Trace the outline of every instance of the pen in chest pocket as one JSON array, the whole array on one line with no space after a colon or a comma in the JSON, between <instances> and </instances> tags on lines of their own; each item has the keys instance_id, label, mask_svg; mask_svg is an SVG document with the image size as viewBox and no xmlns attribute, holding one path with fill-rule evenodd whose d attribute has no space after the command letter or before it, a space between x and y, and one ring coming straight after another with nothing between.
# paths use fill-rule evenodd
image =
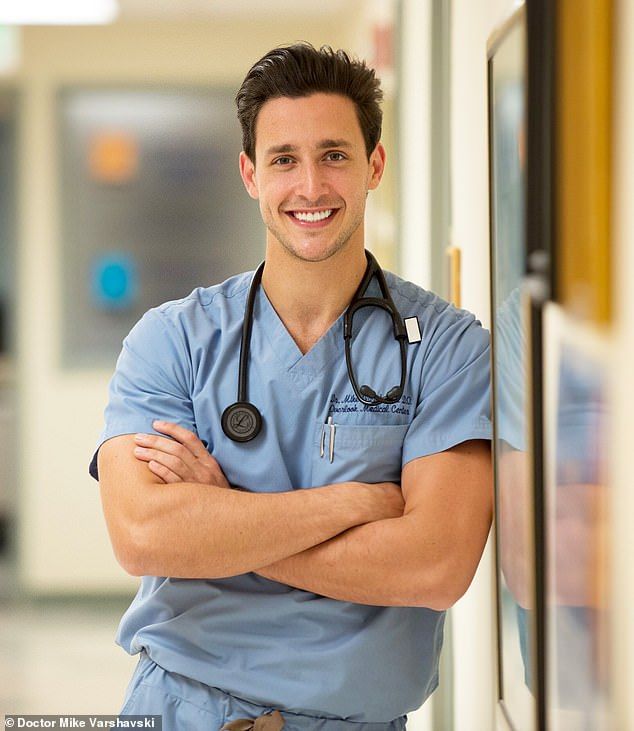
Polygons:
<instances>
[{"instance_id":1,"label":"pen in chest pocket","mask_svg":"<svg viewBox=\"0 0 634 731\"><path fill-rule=\"evenodd\" d=\"M325 449L326 427L328 427L329 435L329 460L331 464L334 459L334 452L336 428L336 424L334 424L332 416L329 416L326 423L322 427L320 446L320 457L323 458L325 453Z\"/></svg>"}]
</instances>

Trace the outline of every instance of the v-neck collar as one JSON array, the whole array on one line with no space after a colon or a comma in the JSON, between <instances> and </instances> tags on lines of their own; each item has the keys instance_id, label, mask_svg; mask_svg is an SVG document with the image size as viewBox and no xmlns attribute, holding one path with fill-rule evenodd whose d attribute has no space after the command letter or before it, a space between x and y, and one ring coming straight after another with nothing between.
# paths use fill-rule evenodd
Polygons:
<instances>
[{"instance_id":1,"label":"v-neck collar","mask_svg":"<svg viewBox=\"0 0 634 731\"><path fill-rule=\"evenodd\" d=\"M255 313L256 327L261 328L269 342L273 352L284 372L301 385L305 385L315 378L337 357L343 357L344 350L343 333L343 322L345 311L338 318L327 331L313 346L306 354L302 354L300 349L288 331L269 299L262 285L258 289L255 305Z\"/></svg>"}]
</instances>

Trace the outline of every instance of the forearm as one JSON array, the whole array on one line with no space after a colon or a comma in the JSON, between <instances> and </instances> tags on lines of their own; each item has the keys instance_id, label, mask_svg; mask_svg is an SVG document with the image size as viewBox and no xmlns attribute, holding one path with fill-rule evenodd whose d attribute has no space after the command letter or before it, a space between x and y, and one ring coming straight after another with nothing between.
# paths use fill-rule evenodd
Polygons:
<instances>
[{"instance_id":1,"label":"forearm","mask_svg":"<svg viewBox=\"0 0 634 731\"><path fill-rule=\"evenodd\" d=\"M346 483L283 493L250 493L194 483L183 482L176 488L172 485L153 485L147 490L130 532L134 537L133 573L188 578L216 578L241 574L275 562L325 541L353 526L376 518L377 500L360 499L360 491Z\"/></svg>"},{"instance_id":2,"label":"forearm","mask_svg":"<svg viewBox=\"0 0 634 731\"><path fill-rule=\"evenodd\" d=\"M424 606L436 609L444 609L448 603L442 578L446 563L437 544L432 540L421 545L420 538L416 539L417 527L412 516L405 515L398 518L377 521L354 527L335 537L311 548L258 570L260 575L279 582L339 600L379 606Z\"/></svg>"}]
</instances>

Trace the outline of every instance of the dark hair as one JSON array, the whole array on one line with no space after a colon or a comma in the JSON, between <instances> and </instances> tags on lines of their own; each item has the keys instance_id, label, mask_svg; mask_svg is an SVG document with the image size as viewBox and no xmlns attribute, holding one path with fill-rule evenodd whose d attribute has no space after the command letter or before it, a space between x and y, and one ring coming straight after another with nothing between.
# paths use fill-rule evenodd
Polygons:
<instances>
[{"instance_id":1,"label":"dark hair","mask_svg":"<svg viewBox=\"0 0 634 731\"><path fill-rule=\"evenodd\" d=\"M243 151L255 162L255 127L260 108L270 99L282 97L300 98L319 92L342 94L354 102L365 145L368 158L380 139L382 119L380 104L383 96L379 80L363 60L353 59L343 50L334 51L330 46L323 46L318 50L305 41L271 50L250 68L236 96L238 116L242 128Z\"/></svg>"}]
</instances>

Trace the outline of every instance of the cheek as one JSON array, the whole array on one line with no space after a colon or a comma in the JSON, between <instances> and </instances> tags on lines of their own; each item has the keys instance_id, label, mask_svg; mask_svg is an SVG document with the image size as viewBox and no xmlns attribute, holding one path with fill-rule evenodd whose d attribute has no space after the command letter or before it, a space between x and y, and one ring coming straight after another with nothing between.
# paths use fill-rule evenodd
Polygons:
<instances>
[{"instance_id":1,"label":"cheek","mask_svg":"<svg viewBox=\"0 0 634 731\"><path fill-rule=\"evenodd\" d=\"M283 186L278 183L269 181L263 181L258 184L258 186L260 205L268 209L276 209L284 199L284 191Z\"/></svg>"},{"instance_id":2,"label":"cheek","mask_svg":"<svg viewBox=\"0 0 634 731\"><path fill-rule=\"evenodd\" d=\"M270 220L271 217L270 212L270 207L268 203L265 198L259 197L258 202L259 208L262 219L266 222Z\"/></svg>"},{"instance_id":3,"label":"cheek","mask_svg":"<svg viewBox=\"0 0 634 731\"><path fill-rule=\"evenodd\" d=\"M265 194L261 194L258 199L258 201L261 217L265 222L272 223L278 210L279 204L279 200L274 199L268 192Z\"/></svg>"},{"instance_id":4,"label":"cheek","mask_svg":"<svg viewBox=\"0 0 634 731\"><path fill-rule=\"evenodd\" d=\"M348 191L346 199L348 203L348 207L352 210L357 211L361 211L365 208L368 191L366 187L360 184L358 186Z\"/></svg>"},{"instance_id":5,"label":"cheek","mask_svg":"<svg viewBox=\"0 0 634 731\"><path fill-rule=\"evenodd\" d=\"M367 174L367 169L364 167L356 170L353 176L342 177L337 180L333 180L333 187L347 200L351 202L354 201L354 205L358 205L358 201L364 201L369 188L371 176Z\"/></svg>"}]
</instances>

